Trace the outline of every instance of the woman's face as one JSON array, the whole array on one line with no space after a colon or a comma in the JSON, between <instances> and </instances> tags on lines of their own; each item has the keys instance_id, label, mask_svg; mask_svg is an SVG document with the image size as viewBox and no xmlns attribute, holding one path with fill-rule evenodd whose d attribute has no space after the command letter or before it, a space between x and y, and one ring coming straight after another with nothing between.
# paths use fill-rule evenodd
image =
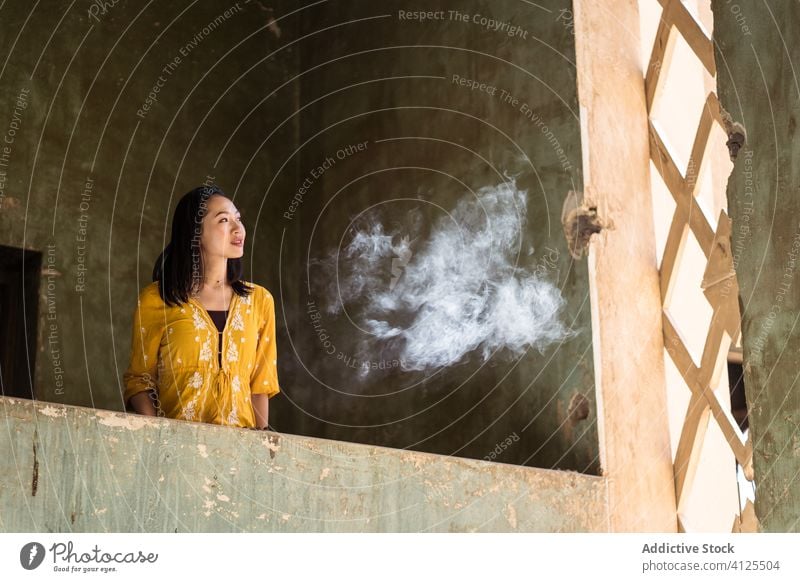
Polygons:
<instances>
[{"instance_id":1,"label":"woman's face","mask_svg":"<svg viewBox=\"0 0 800 582\"><path fill-rule=\"evenodd\" d=\"M201 246L207 257L221 257L233 259L243 257L244 243L246 232L239 213L232 201L222 195L213 195L206 201L206 213L203 219L202 225Z\"/></svg>"}]
</instances>

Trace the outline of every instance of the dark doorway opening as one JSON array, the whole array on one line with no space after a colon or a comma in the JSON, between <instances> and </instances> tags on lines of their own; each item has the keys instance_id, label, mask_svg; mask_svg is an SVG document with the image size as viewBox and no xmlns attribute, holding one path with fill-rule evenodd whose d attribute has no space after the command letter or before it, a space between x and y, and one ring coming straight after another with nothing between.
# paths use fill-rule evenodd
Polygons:
<instances>
[{"instance_id":1,"label":"dark doorway opening","mask_svg":"<svg viewBox=\"0 0 800 582\"><path fill-rule=\"evenodd\" d=\"M0 343L0 388L2 395L31 399L35 398L34 385L34 378L39 300L38 296L42 259L40 252L0 245L0 328L2 336Z\"/></svg>"},{"instance_id":2,"label":"dark doorway opening","mask_svg":"<svg viewBox=\"0 0 800 582\"><path fill-rule=\"evenodd\" d=\"M742 432L746 431L749 427L746 396L745 396L742 354L741 348L730 350L728 358L728 371L731 409L731 413Z\"/></svg>"}]
</instances>

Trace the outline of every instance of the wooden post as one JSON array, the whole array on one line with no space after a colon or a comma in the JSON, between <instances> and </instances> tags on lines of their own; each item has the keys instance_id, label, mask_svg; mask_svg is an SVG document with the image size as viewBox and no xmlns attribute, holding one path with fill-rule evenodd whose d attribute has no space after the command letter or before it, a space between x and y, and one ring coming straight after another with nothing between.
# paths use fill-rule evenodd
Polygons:
<instances>
[{"instance_id":1,"label":"wooden post","mask_svg":"<svg viewBox=\"0 0 800 582\"><path fill-rule=\"evenodd\" d=\"M590 0L574 0L579 103L581 115L585 191L584 203L591 203L608 226L591 240L589 252L590 284L601 462L608 485L609 532L678 531L667 411L660 285L656 256L649 173L648 117L640 50L638 5L635 0L618 0L611 11L605 3Z\"/></svg>"}]
</instances>

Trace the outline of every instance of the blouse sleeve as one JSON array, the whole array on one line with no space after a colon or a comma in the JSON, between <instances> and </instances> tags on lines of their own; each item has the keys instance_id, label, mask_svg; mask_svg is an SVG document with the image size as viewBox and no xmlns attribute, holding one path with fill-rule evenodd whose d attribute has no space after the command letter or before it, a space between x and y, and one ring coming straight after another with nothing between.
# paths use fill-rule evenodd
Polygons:
<instances>
[{"instance_id":1,"label":"blouse sleeve","mask_svg":"<svg viewBox=\"0 0 800 582\"><path fill-rule=\"evenodd\" d=\"M280 392L277 371L277 350L275 334L276 325L275 318L274 300L271 294L266 292L262 304L262 327L259 329L255 365L251 377L251 394L267 394L270 398Z\"/></svg>"},{"instance_id":2,"label":"blouse sleeve","mask_svg":"<svg viewBox=\"0 0 800 582\"><path fill-rule=\"evenodd\" d=\"M124 391L124 404L128 404L129 399L137 393L157 388L157 364L160 345L165 327L164 312L149 304L142 293L139 297L133 319L131 353L129 366L123 377Z\"/></svg>"}]
</instances>

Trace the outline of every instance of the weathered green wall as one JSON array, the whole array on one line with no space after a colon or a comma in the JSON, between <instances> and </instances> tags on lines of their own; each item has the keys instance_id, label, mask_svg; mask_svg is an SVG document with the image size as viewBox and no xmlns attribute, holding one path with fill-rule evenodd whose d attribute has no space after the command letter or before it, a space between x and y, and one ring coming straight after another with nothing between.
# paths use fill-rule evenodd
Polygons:
<instances>
[{"instance_id":1,"label":"weathered green wall","mask_svg":"<svg viewBox=\"0 0 800 582\"><path fill-rule=\"evenodd\" d=\"M443 2L435 10L457 10L467 18L425 22L398 19L398 10L430 10L426 3L372 2L159 2L146 7L123 1L90 18L88 2L72 7L39 7L17 0L4 3L0 13L0 50L9 57L0 74L0 132L5 132L18 92L29 89L29 103L13 146L0 219L0 243L40 251L57 272L42 278L36 382L40 400L122 410L120 382L129 357L131 318L138 290L149 282L153 263L169 235L169 222L177 198L210 175L236 200L249 230L245 275L270 289L277 299L280 379L284 393L271 401L271 420L278 431L480 458L499 450L496 461L595 473L599 472L587 268L568 254L559 218L566 191L582 189L574 49L568 0L553 0L537 3ZM527 233L519 254L519 266L540 272L560 288L567 301L562 319L580 335L540 354L533 349L521 358L494 357L483 367L474 353L468 363L428 373L377 372L360 381L344 363L322 352L305 308L309 299L306 260L334 249L352 216L371 205L398 197L426 200L440 209L416 205L426 226L451 209L467 189L499 183L503 171L518 173L517 185L528 190ZM283 215L309 172L340 147L364 140L369 148L336 164L314 183L291 221ZM349 356L363 335L343 316L324 321L339 351ZM495 96L452 83L453 74L497 87ZM312 241L309 233L322 207L344 185L356 178L324 216ZM519 27L513 36L471 21L477 15ZM85 227L85 288L76 291L79 245ZM165 79L152 110L136 116L161 75ZM413 202L388 207L391 218L411 209ZM431 170L398 170L366 175L397 166L420 166ZM227 10L232 12L206 34L202 30ZM175 70L163 71L176 55L182 58ZM528 104L539 124L519 110ZM179 51L197 40L202 37L185 57ZM312 269L312 283L326 278ZM518 102L502 101L502 89ZM90 196L81 196L91 179ZM320 305L331 298L313 296Z\"/></svg>"},{"instance_id":2,"label":"weathered green wall","mask_svg":"<svg viewBox=\"0 0 800 582\"><path fill-rule=\"evenodd\" d=\"M800 5L796 2L771 3L714 1L719 96L733 120L744 125L748 141L738 156L728 186L728 203L733 223L732 245L742 305L745 388L754 449L755 511L765 532L800 532L800 393L796 376L800 365L800 334L796 323L800 309L800 285L797 268L800 257L800 175L797 162L800 157L800 143L796 138L800 104L800 88L796 70L800 57Z\"/></svg>"},{"instance_id":3,"label":"weathered green wall","mask_svg":"<svg viewBox=\"0 0 800 582\"><path fill-rule=\"evenodd\" d=\"M0 450L7 451L0 459L0 531L9 532L252 532L261 531L292 532L327 531L356 532L441 532L496 531L575 532L602 531L607 522L604 479L575 473L520 467L288 435L282 435L42 403L0 398Z\"/></svg>"},{"instance_id":4,"label":"weathered green wall","mask_svg":"<svg viewBox=\"0 0 800 582\"><path fill-rule=\"evenodd\" d=\"M285 194L287 213L276 224L287 231L282 254L282 293L295 353L290 372L292 407L282 408L276 427L290 432L478 458L489 455L501 441L518 436L496 459L503 462L595 472L599 471L586 260L574 262L567 251L560 219L565 193L583 188L574 49L568 0L531 4L481 1L457 2L329 2L303 13L300 52L301 135L296 190ZM361 342L371 340L355 312L328 314L323 308L337 299L336 280L343 272L306 264L345 247L364 213L375 212L388 235L418 237L414 252L420 252L433 224L482 187L502 183L504 171L517 175L517 186L528 191L527 224L518 266L542 272L561 289L566 301L562 319L580 334L539 354L533 347L521 357L508 357L502 350L484 364L476 351L457 365L411 372L395 367L390 342L375 341L365 350ZM436 10L433 18L422 22L399 13ZM452 80L454 75L495 89L473 90ZM589 417L580 419L569 406L584 398ZM359 372L364 363L390 366L361 377ZM363 142L363 151L336 157L341 148ZM392 260L385 261L385 287L364 291L382 291L391 284ZM510 27L492 31L481 24L482 16ZM292 206L292 198L307 177L311 183ZM310 304L323 315L315 322L305 306ZM524 104L539 117L539 124L522 111ZM335 163L317 172L327 157ZM425 225L413 231L414 217Z\"/></svg>"},{"instance_id":5,"label":"weathered green wall","mask_svg":"<svg viewBox=\"0 0 800 582\"><path fill-rule=\"evenodd\" d=\"M261 146L267 134L295 108L291 86L265 98L291 76L296 68L289 48L268 59L268 54L292 38L291 20L267 25L293 2L270 3L271 9L257 3L165 1L146 5L120 1L103 12L92 2L38 4L16 0L3 3L0 13L0 51L6 66L0 70L0 131L4 136L13 118L16 96L27 90L28 102L12 146L0 216L0 244L40 251L56 273L42 276L36 380L38 399L121 410L120 382L130 354L130 327L138 290L151 281L152 264L169 239L172 212L179 196L212 176L240 208L249 230L246 275L269 288L277 287L277 234L271 227L272 200L263 196L292 134L290 123ZM147 112L143 108L153 87L158 87L157 100ZM86 270L80 279L78 269L84 252Z\"/></svg>"}]
</instances>

